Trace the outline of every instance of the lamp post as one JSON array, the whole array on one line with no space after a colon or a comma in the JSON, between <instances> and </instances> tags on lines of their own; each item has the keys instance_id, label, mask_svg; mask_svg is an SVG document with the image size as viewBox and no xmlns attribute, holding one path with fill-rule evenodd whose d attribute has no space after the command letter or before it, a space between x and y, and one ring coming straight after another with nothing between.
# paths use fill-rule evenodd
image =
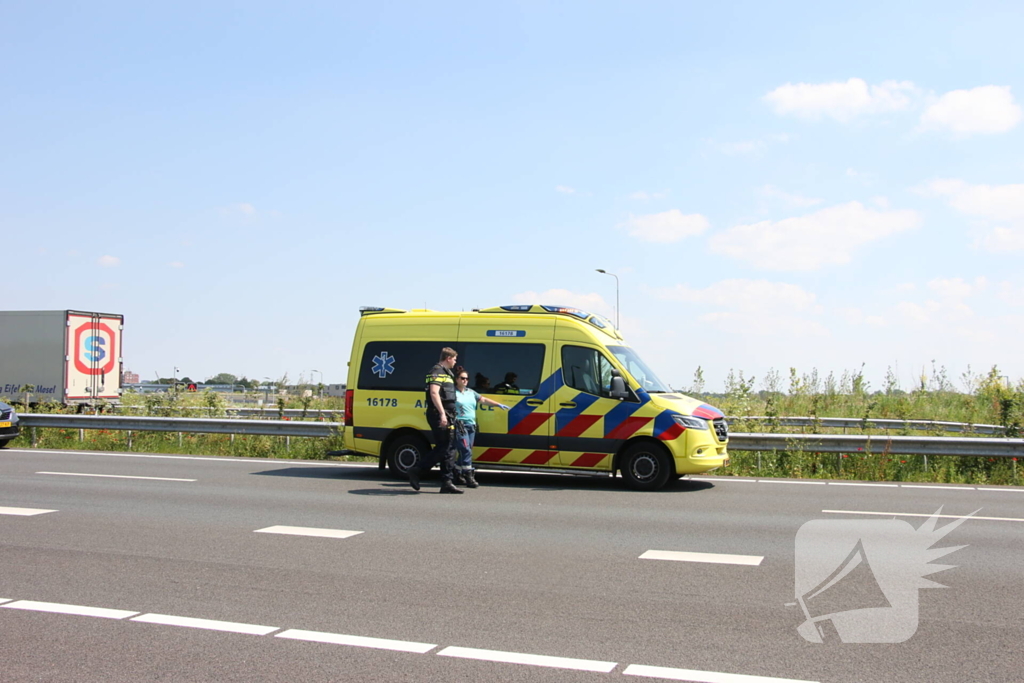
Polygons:
<instances>
[{"instance_id":1,"label":"lamp post","mask_svg":"<svg viewBox=\"0 0 1024 683\"><path fill-rule=\"evenodd\" d=\"M318 386L322 386L323 373L318 370L314 369L310 371L312 372L310 373L319 373L320 375L320 381ZM318 392L320 398L321 397L322 398L322 390Z\"/></svg>"},{"instance_id":2,"label":"lamp post","mask_svg":"<svg viewBox=\"0 0 1024 683\"><path fill-rule=\"evenodd\" d=\"M596 272L603 274L609 275L615 278L616 286L616 294L615 317L615 325L616 329L619 329L619 280L618 276L603 269L596 269Z\"/></svg>"}]
</instances>

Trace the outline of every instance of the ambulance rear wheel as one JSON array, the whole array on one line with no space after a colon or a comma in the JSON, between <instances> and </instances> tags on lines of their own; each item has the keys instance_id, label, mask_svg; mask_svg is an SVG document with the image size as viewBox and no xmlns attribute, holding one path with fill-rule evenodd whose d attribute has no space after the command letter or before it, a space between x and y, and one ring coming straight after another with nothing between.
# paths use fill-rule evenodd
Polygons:
<instances>
[{"instance_id":1,"label":"ambulance rear wheel","mask_svg":"<svg viewBox=\"0 0 1024 683\"><path fill-rule=\"evenodd\" d=\"M391 442L388 448L387 457L388 466L392 477L398 479L407 479L409 467L417 466L430 446L425 440L418 436L411 434L407 434L398 437Z\"/></svg>"},{"instance_id":2,"label":"ambulance rear wheel","mask_svg":"<svg viewBox=\"0 0 1024 683\"><path fill-rule=\"evenodd\" d=\"M648 442L638 442L627 448L620 462L620 470L627 486L633 490L652 491L663 488L670 478L675 474L671 458L662 446Z\"/></svg>"}]
</instances>

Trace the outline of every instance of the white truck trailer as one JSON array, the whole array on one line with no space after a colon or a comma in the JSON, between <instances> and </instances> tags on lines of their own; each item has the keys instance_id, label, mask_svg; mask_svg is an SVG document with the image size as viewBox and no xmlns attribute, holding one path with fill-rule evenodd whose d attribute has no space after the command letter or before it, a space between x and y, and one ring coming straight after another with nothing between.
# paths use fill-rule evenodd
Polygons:
<instances>
[{"instance_id":1,"label":"white truck trailer","mask_svg":"<svg viewBox=\"0 0 1024 683\"><path fill-rule=\"evenodd\" d=\"M69 310L52 311L0 311L0 396L19 401L43 402L50 401L66 404L93 404L103 401L117 404L121 396L123 315Z\"/></svg>"}]
</instances>

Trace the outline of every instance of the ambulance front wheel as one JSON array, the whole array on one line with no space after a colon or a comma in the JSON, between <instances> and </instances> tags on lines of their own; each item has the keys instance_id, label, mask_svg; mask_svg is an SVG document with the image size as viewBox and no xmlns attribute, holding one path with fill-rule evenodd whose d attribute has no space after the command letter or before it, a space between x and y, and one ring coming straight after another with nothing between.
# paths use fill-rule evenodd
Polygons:
<instances>
[{"instance_id":1,"label":"ambulance front wheel","mask_svg":"<svg viewBox=\"0 0 1024 683\"><path fill-rule=\"evenodd\" d=\"M392 477L399 479L407 479L409 468L417 465L429 448L429 444L419 436L412 434L407 434L396 437L389 445L387 452L387 461Z\"/></svg>"},{"instance_id":2,"label":"ambulance front wheel","mask_svg":"<svg viewBox=\"0 0 1024 683\"><path fill-rule=\"evenodd\" d=\"M675 473L672 461L669 455L662 446L648 442L638 442L627 448L620 461L620 470L627 486L633 490L650 491L661 489Z\"/></svg>"}]
</instances>

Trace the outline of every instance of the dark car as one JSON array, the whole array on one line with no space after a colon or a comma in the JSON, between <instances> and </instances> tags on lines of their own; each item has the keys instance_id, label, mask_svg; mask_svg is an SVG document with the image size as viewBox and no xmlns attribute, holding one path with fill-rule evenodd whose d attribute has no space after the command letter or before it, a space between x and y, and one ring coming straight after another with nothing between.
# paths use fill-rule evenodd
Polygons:
<instances>
[{"instance_id":1,"label":"dark car","mask_svg":"<svg viewBox=\"0 0 1024 683\"><path fill-rule=\"evenodd\" d=\"M0 401L0 448L4 448L10 441L19 435L19 419L16 413L12 407L4 402Z\"/></svg>"}]
</instances>

